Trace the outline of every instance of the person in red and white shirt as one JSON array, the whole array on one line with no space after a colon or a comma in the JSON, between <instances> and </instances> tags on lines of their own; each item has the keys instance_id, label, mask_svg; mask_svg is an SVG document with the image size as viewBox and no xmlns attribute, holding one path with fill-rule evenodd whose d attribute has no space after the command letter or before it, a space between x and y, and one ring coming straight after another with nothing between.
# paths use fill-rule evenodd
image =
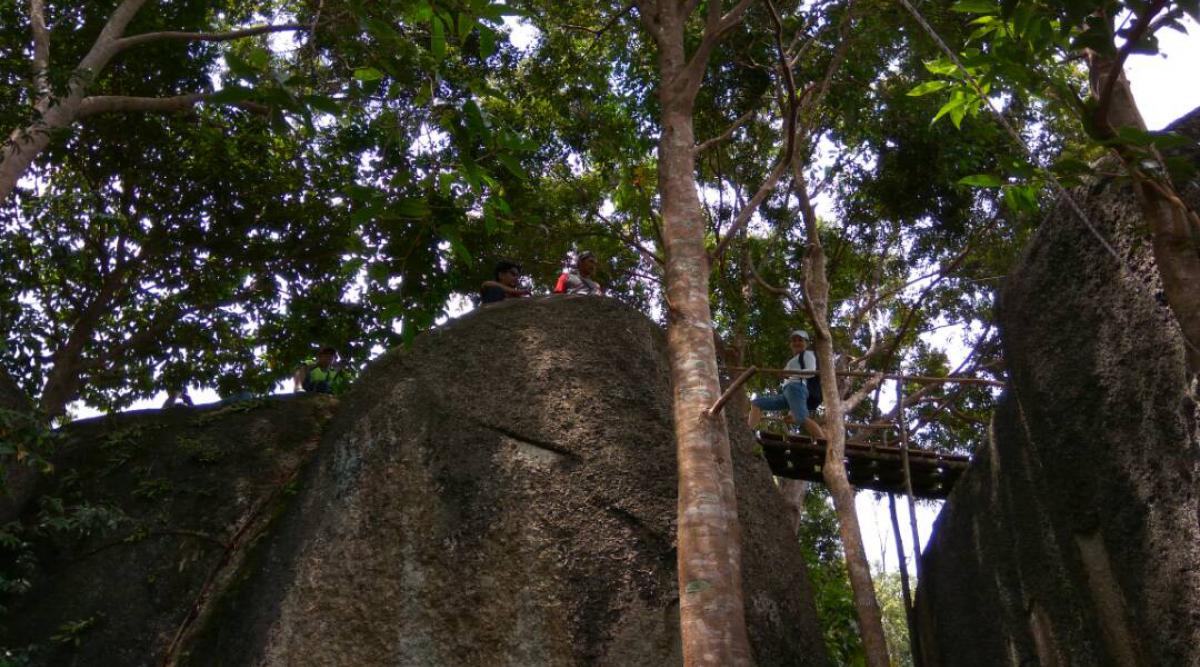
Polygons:
<instances>
[{"instance_id":1,"label":"person in red and white shirt","mask_svg":"<svg viewBox=\"0 0 1200 667\"><path fill-rule=\"evenodd\" d=\"M591 278L597 266L596 256L590 251L581 251L576 260L576 270L564 272L559 278L553 293L564 294L603 295L605 290L595 281Z\"/></svg>"}]
</instances>

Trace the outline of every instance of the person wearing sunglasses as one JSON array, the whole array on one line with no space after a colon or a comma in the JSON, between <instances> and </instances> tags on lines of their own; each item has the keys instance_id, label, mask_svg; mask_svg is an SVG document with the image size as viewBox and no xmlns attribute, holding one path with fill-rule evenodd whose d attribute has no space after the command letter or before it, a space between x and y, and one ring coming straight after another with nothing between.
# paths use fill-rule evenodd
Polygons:
<instances>
[{"instance_id":1,"label":"person wearing sunglasses","mask_svg":"<svg viewBox=\"0 0 1200 667\"><path fill-rule=\"evenodd\" d=\"M502 260L496 264L494 271L494 280L487 280L482 283L480 290L482 304L488 304L502 301L508 298L514 298L530 296L531 290L519 286L519 280L521 276L521 265L506 260Z\"/></svg>"}]
</instances>

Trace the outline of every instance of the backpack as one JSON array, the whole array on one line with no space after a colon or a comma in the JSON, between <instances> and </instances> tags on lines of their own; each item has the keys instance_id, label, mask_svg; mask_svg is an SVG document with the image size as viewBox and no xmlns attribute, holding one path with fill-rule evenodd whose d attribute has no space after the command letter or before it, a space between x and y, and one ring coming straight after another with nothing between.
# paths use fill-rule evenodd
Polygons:
<instances>
[{"instance_id":1,"label":"backpack","mask_svg":"<svg viewBox=\"0 0 1200 667\"><path fill-rule=\"evenodd\" d=\"M819 374L812 377L806 378L805 381L808 393L806 402L807 408L810 412L814 411L823 403L823 396Z\"/></svg>"}]
</instances>

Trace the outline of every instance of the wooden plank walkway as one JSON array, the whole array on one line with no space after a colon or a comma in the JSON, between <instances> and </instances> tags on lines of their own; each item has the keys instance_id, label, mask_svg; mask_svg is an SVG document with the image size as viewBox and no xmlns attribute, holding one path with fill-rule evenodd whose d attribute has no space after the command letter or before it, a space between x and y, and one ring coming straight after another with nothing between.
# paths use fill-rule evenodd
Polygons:
<instances>
[{"instance_id":1,"label":"wooden plank walkway","mask_svg":"<svg viewBox=\"0 0 1200 667\"><path fill-rule=\"evenodd\" d=\"M823 483L822 470L825 458L826 444L806 436L793 435L785 436L758 430L757 438L773 474L777 476ZM900 447L848 442L845 446L847 475L851 484L857 488L905 494L903 466ZM909 461L914 495L919 498L945 498L969 464L969 456L937 453L909 448Z\"/></svg>"}]
</instances>

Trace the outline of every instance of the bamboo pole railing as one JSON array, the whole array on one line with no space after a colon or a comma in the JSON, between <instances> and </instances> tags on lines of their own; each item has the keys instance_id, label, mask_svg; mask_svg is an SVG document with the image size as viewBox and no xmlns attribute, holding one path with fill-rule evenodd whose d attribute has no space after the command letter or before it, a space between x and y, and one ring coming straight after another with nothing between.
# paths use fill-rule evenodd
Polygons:
<instances>
[{"instance_id":1,"label":"bamboo pole railing","mask_svg":"<svg viewBox=\"0 0 1200 667\"><path fill-rule=\"evenodd\" d=\"M951 376L945 377L866 372L862 371L839 371L835 373L839 377L846 377L871 378L882 375L882 379L918 383L977 384L981 385L1003 387L1007 386L1006 382L981 378ZM758 368L756 373L784 377L792 376L809 378L816 376L819 371L796 371L780 369L766 369ZM741 367L728 367L727 370L731 372L743 372L749 369Z\"/></svg>"}]
</instances>

